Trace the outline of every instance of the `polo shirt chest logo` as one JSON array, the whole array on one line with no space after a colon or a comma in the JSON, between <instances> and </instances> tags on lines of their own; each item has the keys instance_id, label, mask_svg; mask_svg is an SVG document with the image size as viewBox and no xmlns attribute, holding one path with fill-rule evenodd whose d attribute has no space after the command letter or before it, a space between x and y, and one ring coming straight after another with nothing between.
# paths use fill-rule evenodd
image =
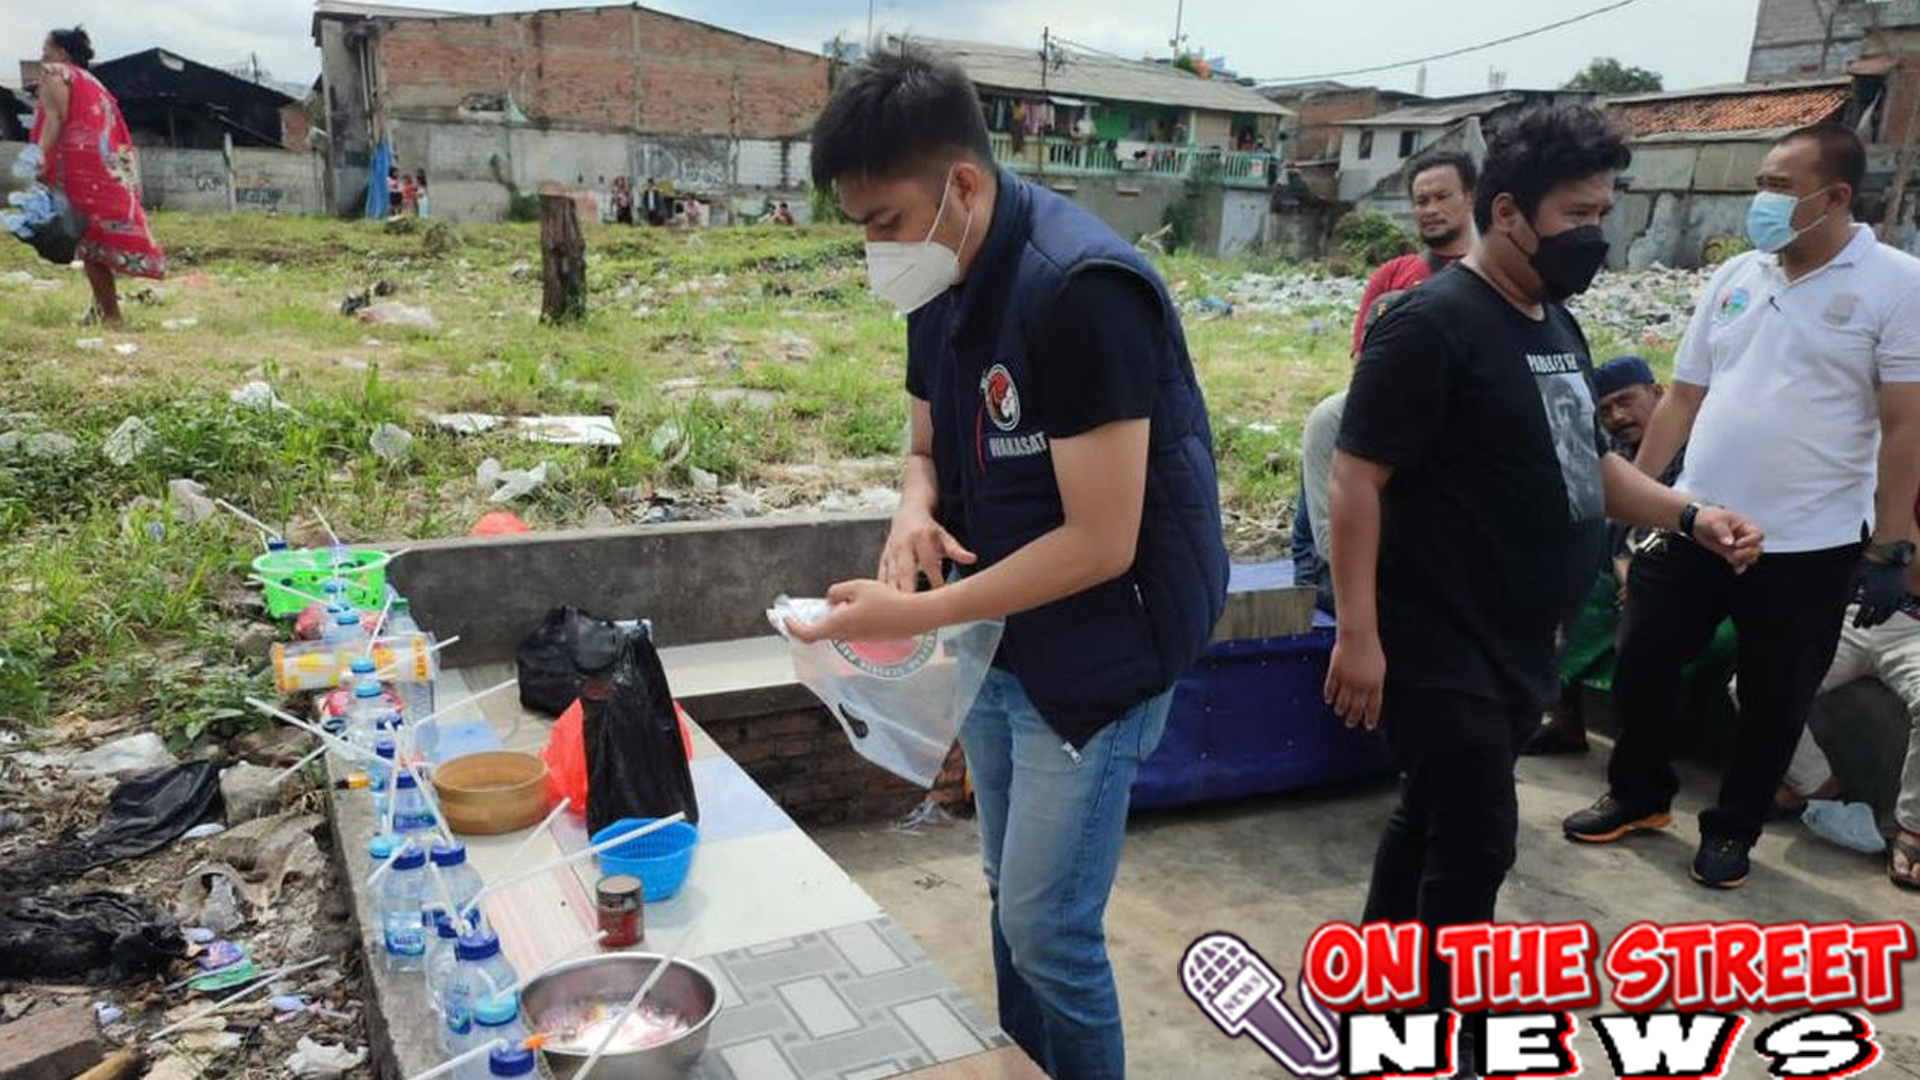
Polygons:
<instances>
[{"instance_id":1,"label":"polo shirt chest logo","mask_svg":"<svg viewBox=\"0 0 1920 1080\"><path fill-rule=\"evenodd\" d=\"M1851 294L1841 294L1833 297L1827 305L1822 316L1824 322L1831 326L1843 327L1851 323L1859 304L1859 298Z\"/></svg>"},{"instance_id":2,"label":"polo shirt chest logo","mask_svg":"<svg viewBox=\"0 0 1920 1080\"><path fill-rule=\"evenodd\" d=\"M1750 307L1751 297L1747 287L1736 287L1722 295L1714 313L1714 318L1717 323L1725 324L1737 318Z\"/></svg>"}]
</instances>

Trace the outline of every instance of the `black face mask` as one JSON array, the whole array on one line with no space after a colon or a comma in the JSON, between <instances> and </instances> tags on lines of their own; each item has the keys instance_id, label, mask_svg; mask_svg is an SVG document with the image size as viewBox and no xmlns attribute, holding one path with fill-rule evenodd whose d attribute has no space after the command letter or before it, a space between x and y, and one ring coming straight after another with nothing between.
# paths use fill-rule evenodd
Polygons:
<instances>
[{"instance_id":1,"label":"black face mask","mask_svg":"<svg viewBox=\"0 0 1920 1080\"><path fill-rule=\"evenodd\" d=\"M1549 235L1536 234L1538 247L1528 260L1542 282L1544 301L1556 304L1586 291L1605 262L1610 246L1599 226L1588 225Z\"/></svg>"}]
</instances>

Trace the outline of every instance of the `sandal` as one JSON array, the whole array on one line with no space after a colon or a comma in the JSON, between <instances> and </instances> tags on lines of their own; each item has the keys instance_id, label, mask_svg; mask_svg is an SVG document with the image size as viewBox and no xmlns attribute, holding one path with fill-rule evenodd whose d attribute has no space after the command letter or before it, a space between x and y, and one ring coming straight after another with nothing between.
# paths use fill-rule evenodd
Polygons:
<instances>
[{"instance_id":1,"label":"sandal","mask_svg":"<svg viewBox=\"0 0 1920 1080\"><path fill-rule=\"evenodd\" d=\"M1895 885L1908 889L1920 890L1920 844L1909 840L1902 836L1897 836L1891 841L1888 868L1888 877Z\"/></svg>"}]
</instances>

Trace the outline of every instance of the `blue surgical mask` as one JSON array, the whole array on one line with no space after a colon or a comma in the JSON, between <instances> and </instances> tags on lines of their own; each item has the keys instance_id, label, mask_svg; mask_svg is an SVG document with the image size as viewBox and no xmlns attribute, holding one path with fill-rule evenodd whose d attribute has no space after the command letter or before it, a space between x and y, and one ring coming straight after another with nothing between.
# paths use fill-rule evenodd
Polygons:
<instances>
[{"instance_id":1,"label":"blue surgical mask","mask_svg":"<svg viewBox=\"0 0 1920 1080\"><path fill-rule=\"evenodd\" d=\"M1791 194L1767 191L1757 192L1751 204L1747 220L1747 237L1757 250L1770 254L1781 252L1801 235L1822 223L1827 218L1825 214L1804 228L1796 230L1792 224L1792 216L1801 202L1824 193L1828 189L1824 187L1804 197L1796 197Z\"/></svg>"}]
</instances>

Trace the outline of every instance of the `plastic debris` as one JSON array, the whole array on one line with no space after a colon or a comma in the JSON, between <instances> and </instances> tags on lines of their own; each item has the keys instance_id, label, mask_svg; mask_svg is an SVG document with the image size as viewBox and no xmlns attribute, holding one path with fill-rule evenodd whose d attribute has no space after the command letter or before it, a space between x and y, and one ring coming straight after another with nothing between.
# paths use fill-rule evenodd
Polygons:
<instances>
[{"instance_id":1,"label":"plastic debris","mask_svg":"<svg viewBox=\"0 0 1920 1080\"><path fill-rule=\"evenodd\" d=\"M74 343L77 348L90 351L101 349L105 344L104 338L96 337L82 338L76 339Z\"/></svg>"},{"instance_id":2,"label":"plastic debris","mask_svg":"<svg viewBox=\"0 0 1920 1080\"><path fill-rule=\"evenodd\" d=\"M0 458L19 456L36 459L55 459L67 457L77 450L77 441L70 436L56 432L44 432L29 434L17 432L0 433Z\"/></svg>"},{"instance_id":3,"label":"plastic debris","mask_svg":"<svg viewBox=\"0 0 1920 1080\"><path fill-rule=\"evenodd\" d=\"M190 829L181 835L182 840L198 840L218 835L226 830L226 826L219 822L205 822Z\"/></svg>"},{"instance_id":4,"label":"plastic debris","mask_svg":"<svg viewBox=\"0 0 1920 1080\"><path fill-rule=\"evenodd\" d=\"M123 342L112 345L112 351L118 355L123 356L129 356L139 353L139 348L138 344L130 342Z\"/></svg>"},{"instance_id":5,"label":"plastic debris","mask_svg":"<svg viewBox=\"0 0 1920 1080\"><path fill-rule=\"evenodd\" d=\"M407 454L414 436L405 429L391 423L382 423L376 428L369 441L371 450L382 459L389 462L401 461Z\"/></svg>"},{"instance_id":6,"label":"plastic debris","mask_svg":"<svg viewBox=\"0 0 1920 1080\"><path fill-rule=\"evenodd\" d=\"M360 1066L366 1059L366 1051L316 1042L311 1037L302 1037L298 1043L295 1052L286 1059L286 1068L301 1080L335 1080L346 1072Z\"/></svg>"},{"instance_id":7,"label":"plastic debris","mask_svg":"<svg viewBox=\"0 0 1920 1080\"><path fill-rule=\"evenodd\" d=\"M498 461L487 457L476 470L476 480L484 487L494 488L488 500L495 503L503 503L530 494L546 483L549 477L550 464L544 461L530 470L516 469L502 469Z\"/></svg>"},{"instance_id":8,"label":"plastic debris","mask_svg":"<svg viewBox=\"0 0 1920 1080\"><path fill-rule=\"evenodd\" d=\"M240 963L246 962L249 958L245 948L233 942L222 939L210 941L205 950L195 959L196 967L203 972L215 972Z\"/></svg>"},{"instance_id":9,"label":"plastic debris","mask_svg":"<svg viewBox=\"0 0 1920 1080\"><path fill-rule=\"evenodd\" d=\"M430 310L394 301L368 304L353 314L363 322L371 324L404 327L427 330L437 329L437 322Z\"/></svg>"},{"instance_id":10,"label":"plastic debris","mask_svg":"<svg viewBox=\"0 0 1920 1080\"><path fill-rule=\"evenodd\" d=\"M261 381L252 381L229 392L229 398L232 403L248 408L263 409L287 409L291 407L279 398L268 383Z\"/></svg>"},{"instance_id":11,"label":"plastic debris","mask_svg":"<svg viewBox=\"0 0 1920 1080\"><path fill-rule=\"evenodd\" d=\"M199 320L195 317L187 316L167 319L162 322L162 328L171 331L188 329L198 326Z\"/></svg>"},{"instance_id":12,"label":"plastic debris","mask_svg":"<svg viewBox=\"0 0 1920 1080\"><path fill-rule=\"evenodd\" d=\"M116 982L163 972L181 954L184 945L174 921L141 899L109 891L0 897L0 980ZM25 882L10 879L10 885L29 887Z\"/></svg>"},{"instance_id":13,"label":"plastic debris","mask_svg":"<svg viewBox=\"0 0 1920 1080\"><path fill-rule=\"evenodd\" d=\"M125 1017L125 1010L104 1001L100 1001L93 1004L96 1019L101 1027L108 1027Z\"/></svg>"},{"instance_id":14,"label":"plastic debris","mask_svg":"<svg viewBox=\"0 0 1920 1080\"><path fill-rule=\"evenodd\" d=\"M129 416L121 422L107 438L102 447L108 460L116 466L125 467L147 450L156 438L156 434L143 418L136 416Z\"/></svg>"},{"instance_id":15,"label":"plastic debris","mask_svg":"<svg viewBox=\"0 0 1920 1080\"><path fill-rule=\"evenodd\" d=\"M508 424L516 428L523 439L560 445L619 447L623 443L611 417L592 415L527 416L512 418L480 413L440 414L434 418L436 425L455 434L466 435L486 433Z\"/></svg>"},{"instance_id":16,"label":"plastic debris","mask_svg":"<svg viewBox=\"0 0 1920 1080\"><path fill-rule=\"evenodd\" d=\"M1866 855L1880 855L1886 851L1886 842L1877 825L1872 807L1868 804L1859 802L1841 803L1837 801L1815 799L1807 803L1801 820L1814 834L1835 844Z\"/></svg>"},{"instance_id":17,"label":"plastic debris","mask_svg":"<svg viewBox=\"0 0 1920 1080\"><path fill-rule=\"evenodd\" d=\"M188 942L196 944L206 944L214 942L217 936L214 931L204 927L194 926L184 928L183 934Z\"/></svg>"},{"instance_id":18,"label":"plastic debris","mask_svg":"<svg viewBox=\"0 0 1920 1080\"><path fill-rule=\"evenodd\" d=\"M167 485L175 519L186 524L197 524L215 515L217 508L213 501L206 495L204 487L196 481L183 478L177 478L169 481Z\"/></svg>"},{"instance_id":19,"label":"plastic debris","mask_svg":"<svg viewBox=\"0 0 1920 1080\"><path fill-rule=\"evenodd\" d=\"M276 995L269 998L269 1005L278 1013L300 1012L306 1010L308 1006L305 999L297 995Z\"/></svg>"}]
</instances>

